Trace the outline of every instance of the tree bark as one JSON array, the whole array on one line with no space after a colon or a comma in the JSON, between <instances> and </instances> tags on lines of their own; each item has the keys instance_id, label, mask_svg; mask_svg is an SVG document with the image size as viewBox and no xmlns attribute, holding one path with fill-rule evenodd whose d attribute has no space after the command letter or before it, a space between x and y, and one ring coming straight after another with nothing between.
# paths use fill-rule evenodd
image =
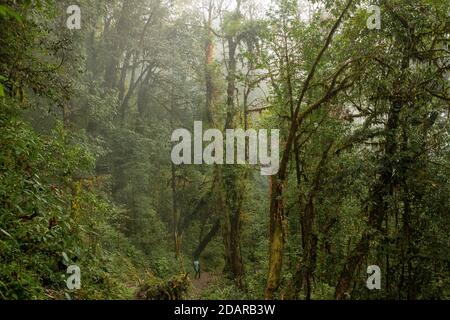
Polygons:
<instances>
[{"instance_id":1,"label":"tree bark","mask_svg":"<svg viewBox=\"0 0 450 320\"><path fill-rule=\"evenodd\" d=\"M242 280L244 272L240 243L241 241L241 229L242 203L243 199L242 194L242 183L240 180L240 171L235 167L228 166L220 169L221 180L224 191L225 210L225 216L223 220L222 228L225 251L225 272L229 273L234 279L239 288L243 286ZM235 103L236 79L237 66L236 53L238 45L238 41L235 36L227 36L228 48L228 64L227 87L227 98L226 102L227 108L225 129L233 129L235 125L236 108Z\"/></svg>"},{"instance_id":2,"label":"tree bark","mask_svg":"<svg viewBox=\"0 0 450 320\"><path fill-rule=\"evenodd\" d=\"M220 229L220 220L217 220L214 224L210 231L209 231L201 241L197 247L193 254L193 257L194 261L199 259L201 253L205 250L207 246L213 239L217 234Z\"/></svg>"}]
</instances>

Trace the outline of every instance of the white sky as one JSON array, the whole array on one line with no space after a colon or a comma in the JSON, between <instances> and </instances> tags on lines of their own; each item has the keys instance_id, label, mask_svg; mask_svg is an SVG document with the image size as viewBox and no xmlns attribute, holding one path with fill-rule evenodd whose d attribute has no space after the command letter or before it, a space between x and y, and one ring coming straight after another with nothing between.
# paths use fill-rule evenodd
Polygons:
<instances>
[{"instance_id":1,"label":"white sky","mask_svg":"<svg viewBox=\"0 0 450 320\"><path fill-rule=\"evenodd\" d=\"M307 0L297 0L299 9L299 14L302 19L307 20L308 20L310 12L311 14L313 7L313 5ZM248 0L243 3L251 3L256 6L257 9L260 10L262 15L273 5L275 1L273 0ZM231 10L235 7L236 3L236 0L224 0L224 5L230 9Z\"/></svg>"}]
</instances>

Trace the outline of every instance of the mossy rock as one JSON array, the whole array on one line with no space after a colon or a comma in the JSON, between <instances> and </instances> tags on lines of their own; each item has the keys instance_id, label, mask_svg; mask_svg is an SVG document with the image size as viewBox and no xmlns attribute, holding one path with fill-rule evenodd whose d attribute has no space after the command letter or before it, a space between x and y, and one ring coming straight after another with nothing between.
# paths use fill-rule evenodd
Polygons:
<instances>
[{"instance_id":1,"label":"mossy rock","mask_svg":"<svg viewBox=\"0 0 450 320\"><path fill-rule=\"evenodd\" d=\"M140 300L183 300L186 296L188 292L191 285L191 282L187 274L183 274L179 275L173 276L170 280L166 281L159 280L155 278L150 279L139 286L138 290L136 294L136 298Z\"/></svg>"}]
</instances>

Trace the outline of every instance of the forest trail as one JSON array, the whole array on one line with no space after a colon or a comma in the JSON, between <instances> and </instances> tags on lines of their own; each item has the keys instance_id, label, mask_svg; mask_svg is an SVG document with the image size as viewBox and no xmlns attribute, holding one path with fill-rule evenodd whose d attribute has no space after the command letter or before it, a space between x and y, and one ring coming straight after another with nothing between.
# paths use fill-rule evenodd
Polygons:
<instances>
[{"instance_id":1,"label":"forest trail","mask_svg":"<svg viewBox=\"0 0 450 320\"><path fill-rule=\"evenodd\" d=\"M203 292L203 291L213 284L217 279L217 275L212 273L206 272L202 272L201 275L200 279L192 279L192 287L191 298L196 299L200 299Z\"/></svg>"}]
</instances>

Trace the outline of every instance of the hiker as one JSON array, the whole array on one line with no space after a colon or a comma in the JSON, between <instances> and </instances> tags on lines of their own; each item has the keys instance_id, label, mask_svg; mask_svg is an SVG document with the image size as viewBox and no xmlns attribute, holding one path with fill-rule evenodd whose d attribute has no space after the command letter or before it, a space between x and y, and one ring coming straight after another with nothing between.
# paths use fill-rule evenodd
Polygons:
<instances>
[{"instance_id":1,"label":"hiker","mask_svg":"<svg viewBox=\"0 0 450 320\"><path fill-rule=\"evenodd\" d=\"M193 266L194 264L194 269L195 273L194 278L196 278L200 279L200 263L198 259L194 261Z\"/></svg>"}]
</instances>

